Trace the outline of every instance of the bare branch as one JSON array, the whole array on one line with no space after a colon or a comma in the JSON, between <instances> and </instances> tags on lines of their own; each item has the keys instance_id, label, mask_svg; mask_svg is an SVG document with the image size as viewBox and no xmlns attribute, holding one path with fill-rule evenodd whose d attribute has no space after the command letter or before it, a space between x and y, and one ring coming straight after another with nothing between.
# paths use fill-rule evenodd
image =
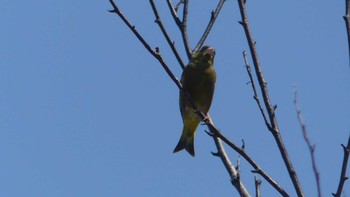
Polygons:
<instances>
[{"instance_id":1,"label":"bare branch","mask_svg":"<svg viewBox=\"0 0 350 197\"><path fill-rule=\"evenodd\" d=\"M184 45L188 59L190 60L192 57L192 53L188 37L187 30L187 22L188 10L188 6L189 0L184 0L183 16L183 20L182 20L180 29L183 40Z\"/></svg>"},{"instance_id":2,"label":"bare branch","mask_svg":"<svg viewBox=\"0 0 350 197\"><path fill-rule=\"evenodd\" d=\"M194 51L198 51L203 45L206 39L209 34L212 27L213 26L216 19L220 12L220 11L224 4L225 0L220 0L215 10L211 12L211 17L209 22L203 34L195 48Z\"/></svg>"},{"instance_id":3,"label":"bare branch","mask_svg":"<svg viewBox=\"0 0 350 197\"><path fill-rule=\"evenodd\" d=\"M218 150L218 155L221 159L226 169L230 176L232 185L233 185L242 197L249 197L251 196L248 191L245 187L241 181L239 174L235 168L233 166L225 150L221 141L218 137L213 136L214 141Z\"/></svg>"},{"instance_id":4,"label":"bare branch","mask_svg":"<svg viewBox=\"0 0 350 197\"><path fill-rule=\"evenodd\" d=\"M110 10L109 12L117 14L129 28L148 51L148 52L156 58L162 66L169 76L172 79L179 89L182 89L182 86L178 79L177 79L168 67L164 60L163 59L158 48L157 47L155 52L150 46L138 32L135 28L136 27L130 24L130 23L120 11L118 7L116 5L113 0L109 0L113 7L113 10Z\"/></svg>"},{"instance_id":5,"label":"bare branch","mask_svg":"<svg viewBox=\"0 0 350 197\"><path fill-rule=\"evenodd\" d=\"M189 42L187 32L187 22L188 10L188 6L189 0L182 0L176 5L175 9L173 8L171 0L167 0L167 4L174 20L180 31L183 41L183 42L188 59L189 61L192 57L192 53ZM183 15L182 22L179 18L176 12L180 4L184 3L183 11Z\"/></svg>"},{"instance_id":6,"label":"bare branch","mask_svg":"<svg viewBox=\"0 0 350 197\"><path fill-rule=\"evenodd\" d=\"M262 116L264 116L263 117L265 124L269 129L270 131L271 126L265 114L264 110L262 106L259 98L258 95L251 71L251 67L249 66L247 58L246 51L243 51L243 55L245 63L245 66L247 70L248 75L250 79L250 83L252 87L254 95L253 97L255 101L256 101Z\"/></svg>"},{"instance_id":7,"label":"bare branch","mask_svg":"<svg viewBox=\"0 0 350 197\"><path fill-rule=\"evenodd\" d=\"M312 144L308 136L308 135L305 124L304 123L300 109L298 105L297 98L297 90L294 90L294 102L295 108L297 115L298 120L301 127L301 128L305 142L306 142L311 156L313 172L314 172L316 182L317 186L318 197L321 197L322 195L321 191L320 178L319 172L317 168L315 154L315 145Z\"/></svg>"},{"instance_id":8,"label":"bare branch","mask_svg":"<svg viewBox=\"0 0 350 197\"><path fill-rule=\"evenodd\" d=\"M350 57L350 0L345 0L346 4L346 9L345 16L342 17L344 18L347 32L348 45L349 59ZM349 65L350 67L350 62Z\"/></svg>"},{"instance_id":9,"label":"bare branch","mask_svg":"<svg viewBox=\"0 0 350 197\"><path fill-rule=\"evenodd\" d=\"M154 1L155 0L150 0L150 2L151 6L156 18L155 21L159 26L168 43L174 54L177 60L182 68L183 70L185 67L185 65L180 56L175 46L175 42L173 41L172 40L166 30L162 22L156 7Z\"/></svg>"},{"instance_id":10,"label":"bare branch","mask_svg":"<svg viewBox=\"0 0 350 197\"><path fill-rule=\"evenodd\" d=\"M261 67L259 61L256 48L252 36L248 22L247 14L245 8L245 4L244 0L238 0L242 21L239 23L243 26L246 36L247 40L250 50L253 61L256 74L266 109L268 113L270 121L271 127L267 129L269 129L273 135L277 144L281 154L290 177L292 181L297 194L300 197L304 196L303 192L296 173L289 157L281 136L279 130L275 113L275 106L273 106L270 100L267 87L267 84L264 78Z\"/></svg>"},{"instance_id":11,"label":"bare branch","mask_svg":"<svg viewBox=\"0 0 350 197\"><path fill-rule=\"evenodd\" d=\"M213 156L219 157L222 161L226 169L230 176L232 185L234 186L240 195L240 196L249 197L251 196L243 184L242 184L239 173L239 169L234 167L231 162L225 150L221 140L217 137L215 136L211 133L207 131L205 131L209 136L213 137L215 145L216 145L217 149L218 152L211 152ZM211 124L213 124L212 119L211 119L209 114L208 113L209 120ZM238 163L237 166L238 168Z\"/></svg>"},{"instance_id":12,"label":"bare branch","mask_svg":"<svg viewBox=\"0 0 350 197\"><path fill-rule=\"evenodd\" d=\"M342 168L340 176L340 180L336 194L332 193L334 197L340 197L342 192L343 188L345 182L349 177L346 176L347 166L348 166L348 162L350 151L350 134L349 136L347 146L346 146L342 144L341 145L343 148L344 153L344 157L343 161Z\"/></svg>"},{"instance_id":13,"label":"bare branch","mask_svg":"<svg viewBox=\"0 0 350 197\"><path fill-rule=\"evenodd\" d=\"M255 176L254 178L255 180L255 185L256 193L256 197L261 197L260 186L262 182L262 181Z\"/></svg>"},{"instance_id":14,"label":"bare branch","mask_svg":"<svg viewBox=\"0 0 350 197\"><path fill-rule=\"evenodd\" d=\"M167 0L167 4L171 13L172 16L174 20L178 27L182 26L181 25L181 21L178 16L177 13L178 5L180 5L180 4L184 2L182 1L181 0L178 4L175 11L175 9L174 9L172 5L171 0Z\"/></svg>"},{"instance_id":15,"label":"bare branch","mask_svg":"<svg viewBox=\"0 0 350 197\"><path fill-rule=\"evenodd\" d=\"M175 6L175 8L174 8L177 13L177 11L180 5L184 3L184 0L180 0Z\"/></svg>"},{"instance_id":16,"label":"bare branch","mask_svg":"<svg viewBox=\"0 0 350 197\"><path fill-rule=\"evenodd\" d=\"M120 11L118 7L116 5L113 0L109 0L112 5L114 9L109 11L118 15L129 28L148 51L150 53L157 59L169 76L173 81L179 89L181 91L186 95L186 98L190 105L192 105L192 106L195 111L202 119L204 121L208 124L213 125L212 121L211 121L210 117L206 117L198 108L190 98L188 94L183 90L182 85L177 78L176 78L167 65L161 55L160 52L159 48L157 47L155 52L138 32L133 25L130 24L130 23ZM219 155L223 162L230 175L231 179L233 179L236 175L233 170L235 168L229 167L232 166L232 165L222 145L221 140L214 136L213 137L217 146ZM248 197L250 196L245 187L240 181L237 185L233 185L238 188L237 191L239 191L242 196Z\"/></svg>"},{"instance_id":17,"label":"bare branch","mask_svg":"<svg viewBox=\"0 0 350 197\"><path fill-rule=\"evenodd\" d=\"M109 12L115 13L118 15L134 34L149 52L156 58L179 89L181 91L186 95L186 99L200 118L201 118L208 127L211 133L222 140L232 148L244 157L253 167L255 169L254 172L259 174L263 177L283 196L289 196L283 189L258 166L242 149L235 145L219 132L219 131L212 123L210 118L204 115L198 108L190 98L188 94L184 91L180 82L179 81L170 70L165 62L162 57L158 48L154 51L138 32L136 30L134 26L130 24L130 23L120 11L116 5L113 0L109 0L112 5L114 9ZM225 163L225 165L230 166L230 163Z\"/></svg>"},{"instance_id":18,"label":"bare branch","mask_svg":"<svg viewBox=\"0 0 350 197\"><path fill-rule=\"evenodd\" d=\"M224 136L211 124L207 124L208 127L214 136L216 136L226 143L229 146L242 156L254 169L252 172L260 175L278 191L281 195L285 197L289 196L279 184L275 181L264 171L262 169L244 150L240 148L229 140Z\"/></svg>"}]
</instances>

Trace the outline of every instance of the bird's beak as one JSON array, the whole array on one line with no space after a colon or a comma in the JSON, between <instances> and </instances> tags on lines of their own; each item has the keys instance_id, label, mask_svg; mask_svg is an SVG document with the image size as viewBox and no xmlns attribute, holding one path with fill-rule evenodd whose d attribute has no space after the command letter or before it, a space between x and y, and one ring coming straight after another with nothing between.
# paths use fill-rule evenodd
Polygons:
<instances>
[{"instance_id":1,"label":"bird's beak","mask_svg":"<svg viewBox=\"0 0 350 197\"><path fill-rule=\"evenodd\" d=\"M215 49L213 47L209 47L204 51L204 55L208 54L209 55L212 57L214 57L215 53Z\"/></svg>"}]
</instances>

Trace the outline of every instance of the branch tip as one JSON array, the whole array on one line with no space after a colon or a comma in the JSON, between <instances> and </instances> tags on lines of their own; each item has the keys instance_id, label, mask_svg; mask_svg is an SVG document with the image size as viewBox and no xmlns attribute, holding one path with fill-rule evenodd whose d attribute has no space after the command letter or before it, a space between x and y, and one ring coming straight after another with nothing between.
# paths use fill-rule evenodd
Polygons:
<instances>
[{"instance_id":1,"label":"branch tip","mask_svg":"<svg viewBox=\"0 0 350 197\"><path fill-rule=\"evenodd\" d=\"M211 152L212 155L216 157L220 157L220 156L219 152Z\"/></svg>"},{"instance_id":2,"label":"branch tip","mask_svg":"<svg viewBox=\"0 0 350 197\"><path fill-rule=\"evenodd\" d=\"M206 28L197 44L195 48L194 49L195 52L199 50L203 45L213 26L220 12L222 7L223 7L225 0L220 0L215 10L216 11L212 10L211 13L210 19Z\"/></svg>"},{"instance_id":3,"label":"branch tip","mask_svg":"<svg viewBox=\"0 0 350 197\"><path fill-rule=\"evenodd\" d=\"M242 144L241 149L244 150L245 148L245 143L244 139L240 140L242 141Z\"/></svg>"},{"instance_id":4,"label":"branch tip","mask_svg":"<svg viewBox=\"0 0 350 197\"><path fill-rule=\"evenodd\" d=\"M180 0L176 5L174 9L177 13L179 7L183 2L184 4L184 0Z\"/></svg>"}]
</instances>

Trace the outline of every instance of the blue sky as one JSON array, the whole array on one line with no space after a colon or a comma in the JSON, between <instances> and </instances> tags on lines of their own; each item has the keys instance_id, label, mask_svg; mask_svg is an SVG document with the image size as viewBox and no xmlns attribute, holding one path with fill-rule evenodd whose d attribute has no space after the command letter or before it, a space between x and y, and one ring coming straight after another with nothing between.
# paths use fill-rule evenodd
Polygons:
<instances>
[{"instance_id":1,"label":"blue sky","mask_svg":"<svg viewBox=\"0 0 350 197\"><path fill-rule=\"evenodd\" d=\"M228 175L219 159L211 156L210 151L215 151L213 140L204 133L205 126L198 127L195 145L196 157L192 158L185 151L173 155L172 151L179 139L182 126L178 105L178 90L159 64L141 45L116 15L107 12L111 7L108 1L22 1L1 0L0 5L0 70L0 157L0 196L16 197L23 196L92 196L233 196L238 195L230 184ZM336 191L343 154L340 144L346 143L350 126L350 74L345 27L343 18L345 8L344 1L305 1L295 2L267 1L261 2L248 0L247 11L273 104L277 105L277 117L284 141L307 196L315 196L316 189L308 151L300 130L293 104L293 85L297 88L300 108L312 142L316 144L316 157L321 177L322 191L325 197ZM240 20L237 1L227 1L205 44L216 47L215 65L218 77L211 114L216 126L238 146L244 138L247 153L291 195L296 196L272 136L266 129L255 102L244 66L242 51L248 49L242 27L236 22ZM177 77L181 76L181 70L154 21L154 17L148 1L115 1L152 47L158 46L167 62ZM188 28L191 46L195 46L208 21L211 10L215 8L217 1L191 1ZM163 1L156 1L165 24L185 60L185 56L180 35ZM254 178L248 163L240 159L242 180L251 192L254 187ZM264 179L261 187L263 196L279 196ZM230 159L235 163L240 156L228 148ZM349 194L350 183L346 181L345 192Z\"/></svg>"}]
</instances>

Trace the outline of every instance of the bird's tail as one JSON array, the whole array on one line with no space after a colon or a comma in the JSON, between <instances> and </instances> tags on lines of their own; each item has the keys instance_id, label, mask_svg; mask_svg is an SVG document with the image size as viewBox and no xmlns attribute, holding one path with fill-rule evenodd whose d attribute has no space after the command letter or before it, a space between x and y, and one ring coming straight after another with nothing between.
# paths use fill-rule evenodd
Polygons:
<instances>
[{"instance_id":1,"label":"bird's tail","mask_svg":"<svg viewBox=\"0 0 350 197\"><path fill-rule=\"evenodd\" d=\"M194 131L190 130L189 129L184 127L181 137L178 143L173 152L174 153L175 153L184 149L192 156L194 157L195 156L194 145Z\"/></svg>"}]
</instances>

